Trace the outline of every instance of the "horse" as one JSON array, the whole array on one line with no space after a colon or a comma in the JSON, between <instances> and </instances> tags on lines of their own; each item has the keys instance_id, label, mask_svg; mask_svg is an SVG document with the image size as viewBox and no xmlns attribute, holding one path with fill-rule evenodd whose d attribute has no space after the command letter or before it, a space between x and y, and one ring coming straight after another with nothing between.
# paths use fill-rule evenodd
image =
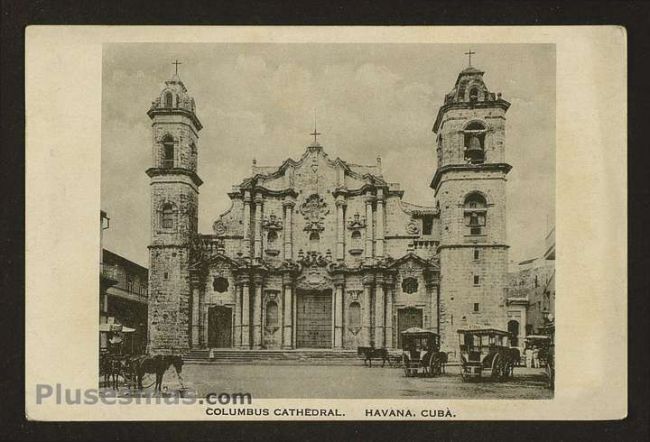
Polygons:
<instances>
[{"instance_id":1,"label":"horse","mask_svg":"<svg viewBox=\"0 0 650 442\"><path fill-rule=\"evenodd\" d=\"M364 360L364 366L368 364L365 363L368 361L370 369L372 366L372 358L382 359L382 367L384 367L387 360L390 364L388 351L386 348L364 347L358 347L357 352L359 356L363 356Z\"/></svg>"},{"instance_id":2,"label":"horse","mask_svg":"<svg viewBox=\"0 0 650 442\"><path fill-rule=\"evenodd\" d=\"M104 382L104 386L109 387L115 390L119 389L119 377L122 376L126 379L126 371L128 371L129 365L128 361L116 355L106 354L100 355L100 373L103 374Z\"/></svg>"},{"instance_id":3,"label":"horse","mask_svg":"<svg viewBox=\"0 0 650 442\"><path fill-rule=\"evenodd\" d=\"M446 373L445 369L446 365L448 362L448 354L445 352L439 352L438 354L438 358L440 362L440 373Z\"/></svg>"},{"instance_id":4,"label":"horse","mask_svg":"<svg viewBox=\"0 0 650 442\"><path fill-rule=\"evenodd\" d=\"M144 374L149 373L156 375L154 391L161 391L164 373L173 365L179 377L182 370L183 362L182 357L177 355L165 355L147 356L145 355L131 360L131 366L136 378L138 388L143 390L142 381Z\"/></svg>"},{"instance_id":5,"label":"horse","mask_svg":"<svg viewBox=\"0 0 650 442\"><path fill-rule=\"evenodd\" d=\"M503 370L503 374L505 378L513 376L514 372L514 368L519 362L521 357L520 350L516 347L510 347L505 354L505 362Z\"/></svg>"}]
</instances>

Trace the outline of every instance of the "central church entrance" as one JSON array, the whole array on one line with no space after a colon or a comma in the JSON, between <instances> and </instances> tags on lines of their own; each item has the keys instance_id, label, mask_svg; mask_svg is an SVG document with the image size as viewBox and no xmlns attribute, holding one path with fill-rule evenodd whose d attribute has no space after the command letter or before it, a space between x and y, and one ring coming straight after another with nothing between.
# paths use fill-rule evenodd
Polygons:
<instances>
[{"instance_id":1,"label":"central church entrance","mask_svg":"<svg viewBox=\"0 0 650 442\"><path fill-rule=\"evenodd\" d=\"M228 307L216 306L208 309L208 347L215 348L230 348L232 345L232 309Z\"/></svg>"},{"instance_id":2,"label":"central church entrance","mask_svg":"<svg viewBox=\"0 0 650 442\"><path fill-rule=\"evenodd\" d=\"M398 309L398 342L399 348L402 348L402 333L403 331L413 327L417 327L422 328L423 326L422 314L422 310L416 308L411 307L407 308Z\"/></svg>"},{"instance_id":3,"label":"central church entrance","mask_svg":"<svg viewBox=\"0 0 650 442\"><path fill-rule=\"evenodd\" d=\"M331 290L323 290L321 291L300 291L297 293L296 316L296 346L299 348L332 348L332 294Z\"/></svg>"}]
</instances>

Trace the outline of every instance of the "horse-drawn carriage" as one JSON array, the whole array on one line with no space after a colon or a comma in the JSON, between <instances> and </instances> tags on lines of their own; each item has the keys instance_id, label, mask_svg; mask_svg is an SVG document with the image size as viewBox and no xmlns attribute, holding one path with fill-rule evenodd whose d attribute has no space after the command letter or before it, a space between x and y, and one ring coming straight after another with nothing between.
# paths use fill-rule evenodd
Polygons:
<instances>
[{"instance_id":1,"label":"horse-drawn carriage","mask_svg":"<svg viewBox=\"0 0 650 442\"><path fill-rule=\"evenodd\" d=\"M474 379L481 379L488 371L490 377L495 380L503 380L513 375L514 366L519 362L519 349L510 347L510 332L488 328L485 329L462 329L458 330L460 344L461 364L461 374L463 381Z\"/></svg>"},{"instance_id":2,"label":"horse-drawn carriage","mask_svg":"<svg viewBox=\"0 0 650 442\"><path fill-rule=\"evenodd\" d=\"M151 356L134 354L122 348L123 333L131 333L135 330L118 324L100 324L100 335L106 333L105 339L100 338L100 342L105 341L108 345L100 350L99 366L100 370L100 378L103 377L103 386L115 389L124 386L130 389L145 389L155 385L154 389L161 392L164 373L172 366L175 368L178 379L182 383L181 373L183 364L182 356L172 355L159 355Z\"/></svg>"},{"instance_id":3,"label":"horse-drawn carriage","mask_svg":"<svg viewBox=\"0 0 650 442\"><path fill-rule=\"evenodd\" d=\"M447 358L446 353L440 352L440 338L438 334L432 331L415 327L402 331L402 363L406 377L422 375L432 377L443 373Z\"/></svg>"},{"instance_id":4,"label":"horse-drawn carriage","mask_svg":"<svg viewBox=\"0 0 650 442\"><path fill-rule=\"evenodd\" d=\"M554 322L551 321L544 326L540 330L541 333L549 339L546 341L547 345L545 349L545 357L546 361L545 366L545 372L547 384L548 389L554 387L555 370L554 361L554 337L555 327Z\"/></svg>"}]
</instances>

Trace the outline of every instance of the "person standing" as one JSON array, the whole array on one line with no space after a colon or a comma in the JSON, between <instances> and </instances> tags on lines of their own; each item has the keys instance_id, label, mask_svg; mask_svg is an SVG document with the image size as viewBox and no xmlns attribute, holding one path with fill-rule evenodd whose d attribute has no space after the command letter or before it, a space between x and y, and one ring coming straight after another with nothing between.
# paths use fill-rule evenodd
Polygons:
<instances>
[{"instance_id":1,"label":"person standing","mask_svg":"<svg viewBox=\"0 0 650 442\"><path fill-rule=\"evenodd\" d=\"M539 368L540 364L539 363L539 350L536 346L533 347L532 356L532 363L534 368Z\"/></svg>"},{"instance_id":2,"label":"person standing","mask_svg":"<svg viewBox=\"0 0 650 442\"><path fill-rule=\"evenodd\" d=\"M525 356L526 366L527 368L531 368L532 366L532 357L533 355L531 347L529 347L527 346L524 352Z\"/></svg>"}]
</instances>

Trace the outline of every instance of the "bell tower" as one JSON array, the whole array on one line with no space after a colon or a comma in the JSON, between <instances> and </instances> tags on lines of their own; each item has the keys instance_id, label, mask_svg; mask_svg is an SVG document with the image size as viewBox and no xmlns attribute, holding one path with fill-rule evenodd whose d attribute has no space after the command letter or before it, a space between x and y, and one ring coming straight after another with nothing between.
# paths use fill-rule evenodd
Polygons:
<instances>
[{"instance_id":1,"label":"bell tower","mask_svg":"<svg viewBox=\"0 0 650 442\"><path fill-rule=\"evenodd\" d=\"M511 168L505 161L505 115L510 105L501 95L489 91L483 80L484 72L472 66L470 57L470 65L459 73L453 89L445 97L444 103L439 109L433 128L436 138L437 168L431 184L439 208L441 225L441 238L438 250L441 269L439 321L442 345L446 351L456 351L458 343L456 333L458 329L471 327L507 329L506 299L508 252L506 236L506 177Z\"/></svg>"},{"instance_id":2,"label":"bell tower","mask_svg":"<svg viewBox=\"0 0 650 442\"><path fill-rule=\"evenodd\" d=\"M167 81L159 96L154 100L147 114L152 121L152 166L146 172L150 179L151 203L151 230L149 280L148 328L148 351L152 354L181 354L189 350L191 310L190 298L191 292L189 270L191 243L197 234L198 218L198 200L199 186L203 183L197 174L198 134L202 126L196 114L195 103L178 75L178 62L176 62L176 73Z\"/></svg>"}]
</instances>

